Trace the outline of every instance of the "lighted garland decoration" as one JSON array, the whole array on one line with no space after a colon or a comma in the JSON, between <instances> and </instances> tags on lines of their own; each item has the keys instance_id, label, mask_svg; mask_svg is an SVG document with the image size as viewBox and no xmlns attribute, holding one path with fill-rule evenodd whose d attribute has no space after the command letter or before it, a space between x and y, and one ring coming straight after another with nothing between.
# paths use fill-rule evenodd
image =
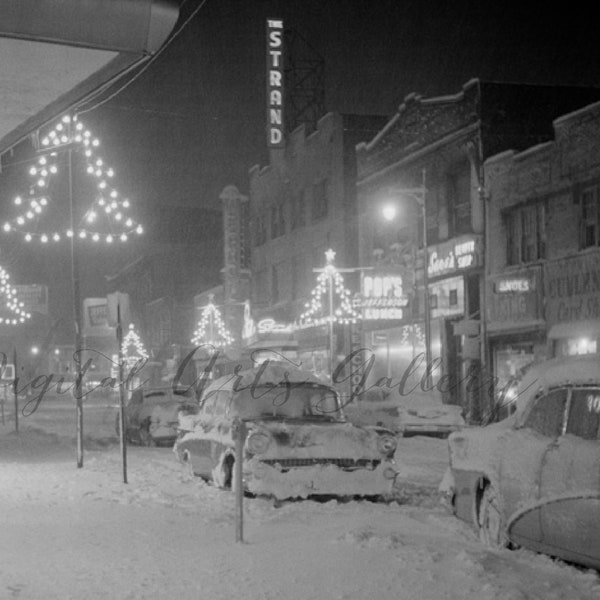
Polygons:
<instances>
[{"instance_id":1,"label":"lighted garland decoration","mask_svg":"<svg viewBox=\"0 0 600 600\"><path fill-rule=\"evenodd\" d=\"M208 305L203 308L201 316L191 342L195 345L209 344L215 347L224 347L232 344L234 340L232 336L226 327L219 310L211 300Z\"/></svg>"},{"instance_id":2,"label":"lighted garland decoration","mask_svg":"<svg viewBox=\"0 0 600 600\"><path fill-rule=\"evenodd\" d=\"M21 214L3 224L3 231L7 233L14 231L22 232L27 242L37 239L43 244L52 241L59 242L64 236L70 238L76 235L81 239L86 239L96 242L102 240L109 244L115 241L126 242L132 233L141 234L143 227L126 214L131 204L127 198L122 198L118 191L109 184L115 174L114 169L106 165L102 158L95 153L100 143L76 116L65 115L51 131L41 139L42 150L47 149L29 170L29 174L35 181L30 189L30 197L26 199L19 196L15 197L14 204L22 209ZM85 157L87 174L97 179L98 194L84 216L85 224L74 231L68 228L64 231L34 232L30 224L39 219L46 211L50 202L49 185L53 177L59 173L58 154L67 146L82 150ZM99 215L103 215L111 228L115 226L116 231L101 232L93 227L98 220Z\"/></svg>"},{"instance_id":3,"label":"lighted garland decoration","mask_svg":"<svg viewBox=\"0 0 600 600\"><path fill-rule=\"evenodd\" d=\"M2 294L6 300L5 306L12 315L8 317L4 317L0 316L0 325L16 325L22 323L31 318L31 314L24 310L24 303L18 300L16 288L12 287L9 282L9 275L4 268L0 267L0 294Z\"/></svg>"},{"instance_id":4,"label":"lighted garland decoration","mask_svg":"<svg viewBox=\"0 0 600 600\"><path fill-rule=\"evenodd\" d=\"M135 365L139 361L148 359L148 354L141 340L139 335L135 332L133 323L129 325L129 330L122 342L122 352L128 367L130 368ZM130 353L130 348L134 349L131 355Z\"/></svg>"},{"instance_id":5,"label":"lighted garland decoration","mask_svg":"<svg viewBox=\"0 0 600 600\"><path fill-rule=\"evenodd\" d=\"M325 252L327 264L317 277L317 285L311 292L312 296L311 301L305 304L306 311L300 315L300 327L318 326L332 322L341 324L354 323L361 319L361 315L353 308L350 293L344 286L344 279L333 263L336 253L330 249ZM330 284L338 300L338 305L332 314L323 315L324 308L322 299L324 295L328 295Z\"/></svg>"},{"instance_id":6,"label":"lighted garland decoration","mask_svg":"<svg viewBox=\"0 0 600 600\"><path fill-rule=\"evenodd\" d=\"M400 345L406 345L410 346L414 343L419 345L423 345L425 340L423 332L420 326L416 323L412 325L407 325L403 326L402 331L402 335L400 341Z\"/></svg>"}]
</instances>

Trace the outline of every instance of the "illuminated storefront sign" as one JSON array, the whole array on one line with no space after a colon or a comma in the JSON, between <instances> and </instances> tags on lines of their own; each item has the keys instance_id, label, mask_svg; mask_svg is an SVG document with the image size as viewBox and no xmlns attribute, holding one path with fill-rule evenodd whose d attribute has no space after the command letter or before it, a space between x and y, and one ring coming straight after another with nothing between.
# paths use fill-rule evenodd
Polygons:
<instances>
[{"instance_id":1,"label":"illuminated storefront sign","mask_svg":"<svg viewBox=\"0 0 600 600\"><path fill-rule=\"evenodd\" d=\"M257 322L256 329L259 334L263 333L279 332L283 332L288 333L294 330L293 326L290 324L282 323L278 322L271 318L267 318Z\"/></svg>"},{"instance_id":2,"label":"illuminated storefront sign","mask_svg":"<svg viewBox=\"0 0 600 600\"><path fill-rule=\"evenodd\" d=\"M401 275L376 274L372 275L364 275L362 282L362 296L359 301L359 305L363 310L363 318L367 320L397 320L403 318L403 310L408 304L408 297L403 294L402 279Z\"/></svg>"},{"instance_id":3,"label":"illuminated storefront sign","mask_svg":"<svg viewBox=\"0 0 600 600\"><path fill-rule=\"evenodd\" d=\"M495 291L498 293L522 293L531 291L533 284L532 280L525 278L507 278L503 279L499 279L495 284Z\"/></svg>"},{"instance_id":4,"label":"illuminated storefront sign","mask_svg":"<svg viewBox=\"0 0 600 600\"><path fill-rule=\"evenodd\" d=\"M267 142L269 147L280 148L284 146L284 122L283 115L284 81L283 46L283 21L278 19L267 19L267 26Z\"/></svg>"},{"instance_id":5,"label":"illuminated storefront sign","mask_svg":"<svg viewBox=\"0 0 600 600\"><path fill-rule=\"evenodd\" d=\"M517 326L534 326L542 317L541 311L542 305L540 297L540 269L536 267L531 267L507 274L491 276L488 285L487 309L488 323L488 330L492 331L501 330Z\"/></svg>"},{"instance_id":6,"label":"illuminated storefront sign","mask_svg":"<svg viewBox=\"0 0 600 600\"><path fill-rule=\"evenodd\" d=\"M430 247L428 261L428 275L431 277L436 277L450 273L475 267L481 266L482 262L482 249L480 236L461 236L460 238Z\"/></svg>"},{"instance_id":7,"label":"illuminated storefront sign","mask_svg":"<svg viewBox=\"0 0 600 600\"><path fill-rule=\"evenodd\" d=\"M545 309L546 318L549 324L593 320L600 320L600 251L561 260L551 261L544 264L544 287Z\"/></svg>"}]
</instances>

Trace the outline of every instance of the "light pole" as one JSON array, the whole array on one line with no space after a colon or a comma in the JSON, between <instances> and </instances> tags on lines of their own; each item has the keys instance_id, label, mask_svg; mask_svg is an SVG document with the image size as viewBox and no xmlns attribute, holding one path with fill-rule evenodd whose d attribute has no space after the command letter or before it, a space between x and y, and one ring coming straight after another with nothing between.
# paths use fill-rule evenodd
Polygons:
<instances>
[{"instance_id":1,"label":"light pole","mask_svg":"<svg viewBox=\"0 0 600 600\"><path fill-rule=\"evenodd\" d=\"M409 197L416 201L421 211L421 215L423 227L422 231L423 241L423 287L425 335L426 381L426 385L428 389L432 389L431 370L432 361L431 352L431 324L428 271L429 258L428 253L427 226L426 189L425 183L426 179L425 169L422 170L422 183L420 187L414 188L398 188L394 187L389 190L390 194L397 195L401 197ZM382 214L385 220L392 221L396 218L397 212L396 208L394 204L387 204L382 209Z\"/></svg>"}]
</instances>

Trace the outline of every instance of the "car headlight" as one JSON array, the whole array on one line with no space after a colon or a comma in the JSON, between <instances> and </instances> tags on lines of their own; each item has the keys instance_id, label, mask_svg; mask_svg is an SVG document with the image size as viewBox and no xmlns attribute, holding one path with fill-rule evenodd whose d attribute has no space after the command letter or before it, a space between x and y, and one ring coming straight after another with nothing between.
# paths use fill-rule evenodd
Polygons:
<instances>
[{"instance_id":1,"label":"car headlight","mask_svg":"<svg viewBox=\"0 0 600 600\"><path fill-rule=\"evenodd\" d=\"M269 436L263 433L253 433L248 437L247 442L247 450L253 454L260 454L265 453L270 443L270 439Z\"/></svg>"},{"instance_id":2,"label":"car headlight","mask_svg":"<svg viewBox=\"0 0 600 600\"><path fill-rule=\"evenodd\" d=\"M381 453L389 456L394 452L397 446L397 442L395 437L387 434L383 434L378 437L377 444L378 449Z\"/></svg>"}]
</instances>

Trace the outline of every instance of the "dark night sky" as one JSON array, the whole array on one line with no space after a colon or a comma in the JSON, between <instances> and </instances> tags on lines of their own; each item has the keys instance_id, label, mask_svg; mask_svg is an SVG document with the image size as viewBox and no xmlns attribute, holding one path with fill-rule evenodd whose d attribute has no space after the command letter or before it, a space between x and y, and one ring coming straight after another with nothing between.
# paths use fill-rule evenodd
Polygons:
<instances>
[{"instance_id":1,"label":"dark night sky","mask_svg":"<svg viewBox=\"0 0 600 600\"><path fill-rule=\"evenodd\" d=\"M392 115L407 94L415 92L428 96L456 94L470 78L512 82L600 86L599 53L595 20L583 10L574 10L574 17L521 3L413 0L188 0L182 4L180 23L202 6L184 29L131 85L110 100L80 117L103 141L104 158L117 169L117 187L131 198L140 221L144 222L155 206L177 205L219 208L218 195L225 185L233 183L246 193L248 168L268 163L265 134L265 18L282 17L286 26L296 29L325 59L327 109L350 113ZM57 295L69 295L68 254L43 255L17 252L10 266L16 283L33 283L32 264L49 273L53 265L64 264L59 274L47 276ZM85 273L110 273L153 241L147 237L128 251L117 255L101 252L82 256ZM83 296L103 294L103 278L96 275L83 281ZM563 14L571 6L561 5Z\"/></svg>"}]
</instances>

